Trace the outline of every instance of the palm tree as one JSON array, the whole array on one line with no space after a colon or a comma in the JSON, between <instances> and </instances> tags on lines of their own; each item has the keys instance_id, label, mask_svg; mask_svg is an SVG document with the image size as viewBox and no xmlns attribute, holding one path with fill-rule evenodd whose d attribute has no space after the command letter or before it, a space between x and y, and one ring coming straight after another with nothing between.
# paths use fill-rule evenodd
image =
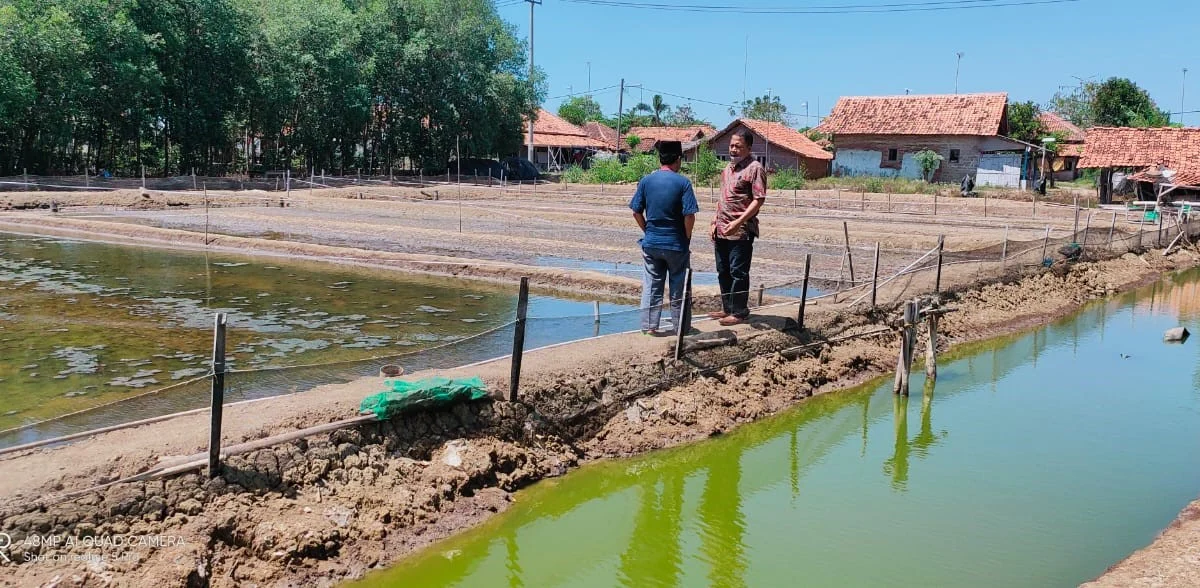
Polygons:
<instances>
[{"instance_id":1,"label":"palm tree","mask_svg":"<svg viewBox=\"0 0 1200 588\"><path fill-rule=\"evenodd\" d=\"M661 95L655 94L652 99L651 114L656 126L661 126L663 123L663 118L668 113L670 106L666 104Z\"/></svg>"}]
</instances>

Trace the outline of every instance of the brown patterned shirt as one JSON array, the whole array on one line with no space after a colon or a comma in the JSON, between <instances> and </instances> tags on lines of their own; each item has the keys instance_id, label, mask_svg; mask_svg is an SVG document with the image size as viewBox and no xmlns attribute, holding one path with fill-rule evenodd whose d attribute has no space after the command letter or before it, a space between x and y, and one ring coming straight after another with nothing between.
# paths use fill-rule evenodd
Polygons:
<instances>
[{"instance_id":1,"label":"brown patterned shirt","mask_svg":"<svg viewBox=\"0 0 1200 588\"><path fill-rule=\"evenodd\" d=\"M732 240L745 240L759 235L759 225L757 216L745 222L734 235L723 235L725 227L741 216L756 199L761 200L765 199L767 187L767 176L762 164L748 156L737 162L730 162L722 172L722 196L717 208L716 220L717 238Z\"/></svg>"}]
</instances>

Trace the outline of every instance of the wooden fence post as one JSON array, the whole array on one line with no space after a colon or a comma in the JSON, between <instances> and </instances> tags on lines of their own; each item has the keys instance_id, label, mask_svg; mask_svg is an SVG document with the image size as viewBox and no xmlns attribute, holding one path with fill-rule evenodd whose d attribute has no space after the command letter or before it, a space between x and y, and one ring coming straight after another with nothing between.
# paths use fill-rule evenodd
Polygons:
<instances>
[{"instance_id":1,"label":"wooden fence post","mask_svg":"<svg viewBox=\"0 0 1200 588\"><path fill-rule=\"evenodd\" d=\"M855 275L850 244L848 233L848 223L843 220L843 225L845 244L845 248L851 283L850 286L853 287L855 280Z\"/></svg>"},{"instance_id":2,"label":"wooden fence post","mask_svg":"<svg viewBox=\"0 0 1200 588\"><path fill-rule=\"evenodd\" d=\"M212 379L210 417L210 428L208 474L209 478L214 478L220 475L221 462L220 457L221 436L224 396L224 382L226 366L225 358L227 315L223 313L217 313L214 322L214 337L212 363L213 374Z\"/></svg>"},{"instance_id":3,"label":"wooden fence post","mask_svg":"<svg viewBox=\"0 0 1200 588\"><path fill-rule=\"evenodd\" d=\"M938 241L938 263L935 282L935 293L940 293L940 285L942 273L943 257L945 236L940 234Z\"/></svg>"},{"instance_id":4,"label":"wooden fence post","mask_svg":"<svg viewBox=\"0 0 1200 588\"><path fill-rule=\"evenodd\" d=\"M206 247L209 243L209 201L207 193L206 182L203 185L203 194L205 209L205 232L204 243Z\"/></svg>"},{"instance_id":5,"label":"wooden fence post","mask_svg":"<svg viewBox=\"0 0 1200 588\"><path fill-rule=\"evenodd\" d=\"M1161 209L1156 206L1158 225L1157 229L1156 242L1156 246L1161 247L1163 238L1162 236L1163 230L1163 219L1164 215Z\"/></svg>"},{"instance_id":6,"label":"wooden fence post","mask_svg":"<svg viewBox=\"0 0 1200 588\"><path fill-rule=\"evenodd\" d=\"M988 201L989 197L987 192L985 190L984 197L984 208L983 206L984 217L987 218L988 214Z\"/></svg>"},{"instance_id":7,"label":"wooden fence post","mask_svg":"<svg viewBox=\"0 0 1200 588\"><path fill-rule=\"evenodd\" d=\"M811 253L806 253L804 275L802 283L801 298L798 311L797 321L799 329L802 331L804 330L804 319L807 297L807 292L811 263Z\"/></svg>"},{"instance_id":8,"label":"wooden fence post","mask_svg":"<svg viewBox=\"0 0 1200 588\"><path fill-rule=\"evenodd\" d=\"M937 337L938 315L933 312L927 314L929 334L927 343L926 356L926 375L928 380L936 381L937 375L936 350L937 344Z\"/></svg>"},{"instance_id":9,"label":"wooden fence post","mask_svg":"<svg viewBox=\"0 0 1200 588\"><path fill-rule=\"evenodd\" d=\"M760 283L759 286L757 298L757 306L760 307L763 305L763 301L765 290L765 284Z\"/></svg>"},{"instance_id":10,"label":"wooden fence post","mask_svg":"<svg viewBox=\"0 0 1200 588\"><path fill-rule=\"evenodd\" d=\"M515 324L514 339L512 353L510 379L510 386L507 400L511 402L516 400L519 387L523 354L528 307L529 289L529 277L522 277L520 281L517 314Z\"/></svg>"},{"instance_id":11,"label":"wooden fence post","mask_svg":"<svg viewBox=\"0 0 1200 588\"><path fill-rule=\"evenodd\" d=\"M876 306L878 278L878 273L880 261L880 245L878 241L875 244L872 278L871 301L870 306L873 310Z\"/></svg>"},{"instance_id":12,"label":"wooden fence post","mask_svg":"<svg viewBox=\"0 0 1200 588\"><path fill-rule=\"evenodd\" d=\"M865 187L862 191L861 195L860 208L860 212L865 212L866 199L865 192Z\"/></svg>"},{"instance_id":13,"label":"wooden fence post","mask_svg":"<svg viewBox=\"0 0 1200 588\"><path fill-rule=\"evenodd\" d=\"M1116 212L1113 212L1107 241L1106 248L1111 251L1117 215Z\"/></svg>"},{"instance_id":14,"label":"wooden fence post","mask_svg":"<svg viewBox=\"0 0 1200 588\"><path fill-rule=\"evenodd\" d=\"M685 278L685 288L683 302L680 314L679 324L675 325L676 329L676 342L674 356L675 360L681 359L684 338L687 333L686 325L690 325L690 321L692 305L692 270L689 266L686 271Z\"/></svg>"},{"instance_id":15,"label":"wooden fence post","mask_svg":"<svg viewBox=\"0 0 1200 588\"><path fill-rule=\"evenodd\" d=\"M594 323L598 325L601 321L600 316L600 301L593 301L594 319Z\"/></svg>"},{"instance_id":16,"label":"wooden fence post","mask_svg":"<svg viewBox=\"0 0 1200 588\"><path fill-rule=\"evenodd\" d=\"M933 197L933 215L936 216L938 211L938 191L935 190Z\"/></svg>"},{"instance_id":17,"label":"wooden fence post","mask_svg":"<svg viewBox=\"0 0 1200 588\"><path fill-rule=\"evenodd\" d=\"M1039 260L1039 265L1045 265L1046 256L1050 234L1051 229L1049 225L1047 225L1045 233L1044 242L1041 257Z\"/></svg>"},{"instance_id":18,"label":"wooden fence post","mask_svg":"<svg viewBox=\"0 0 1200 588\"><path fill-rule=\"evenodd\" d=\"M1002 264L1006 261L1007 255L1008 235L1010 226L1006 225L1003 240L1001 256L1001 260Z\"/></svg>"},{"instance_id":19,"label":"wooden fence post","mask_svg":"<svg viewBox=\"0 0 1200 588\"><path fill-rule=\"evenodd\" d=\"M1078 243L1078 228L1079 212L1078 197L1076 194L1073 198L1073 209L1074 213L1073 228L1072 242Z\"/></svg>"},{"instance_id":20,"label":"wooden fence post","mask_svg":"<svg viewBox=\"0 0 1200 588\"><path fill-rule=\"evenodd\" d=\"M916 319L916 304L912 302L906 302L903 311L903 317L899 335L900 343L900 350L898 358L897 369L894 385L894 393L908 395L909 391L909 372L912 360L912 348L914 341L913 332Z\"/></svg>"}]
</instances>

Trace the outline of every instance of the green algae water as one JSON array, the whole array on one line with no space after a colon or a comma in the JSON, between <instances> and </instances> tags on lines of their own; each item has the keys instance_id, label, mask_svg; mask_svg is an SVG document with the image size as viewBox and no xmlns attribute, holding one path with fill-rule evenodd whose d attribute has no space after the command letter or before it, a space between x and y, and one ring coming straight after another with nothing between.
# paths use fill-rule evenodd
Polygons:
<instances>
[{"instance_id":1,"label":"green algae water","mask_svg":"<svg viewBox=\"0 0 1200 588\"><path fill-rule=\"evenodd\" d=\"M923 376L914 375L912 398L893 397L890 381L811 399L787 413L710 441L639 458L598 464L523 491L511 510L471 532L443 542L361 582L358 586L1072 586L1093 578L1131 552L1149 543L1200 490L1200 434L1200 350L1195 339L1179 346L1161 343L1162 331L1182 323L1195 333L1200 327L1200 273L1191 272L1117 299L1092 305L1075 316L1024 335L973 347L943 361L935 388L922 396Z\"/></svg>"},{"instance_id":2,"label":"green algae water","mask_svg":"<svg viewBox=\"0 0 1200 588\"><path fill-rule=\"evenodd\" d=\"M378 373L379 365L393 361L409 370L452 367L506 354L511 349L512 329L504 328L515 316L516 288L445 278L436 278L267 257L243 257L124 246L0 233L0 447L208 405L210 384L202 377L211 371L213 314L228 312L227 361L231 370L246 370L226 377L228 402L292 392ZM603 303L604 321L596 326L591 302L534 295L530 307L529 321L526 348L635 328L638 314L626 306ZM174 384L166 393L145 394ZM371 362L368 358L404 356Z\"/></svg>"}]
</instances>

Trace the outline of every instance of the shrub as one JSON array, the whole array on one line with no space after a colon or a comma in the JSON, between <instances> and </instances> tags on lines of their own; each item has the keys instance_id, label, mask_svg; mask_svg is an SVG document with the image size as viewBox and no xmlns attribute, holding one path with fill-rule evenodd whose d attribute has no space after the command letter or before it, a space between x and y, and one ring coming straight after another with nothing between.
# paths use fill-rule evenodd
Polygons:
<instances>
[{"instance_id":1,"label":"shrub","mask_svg":"<svg viewBox=\"0 0 1200 588\"><path fill-rule=\"evenodd\" d=\"M769 188L773 190L797 190L805 188L806 179L802 170L791 169L785 168L774 173L769 176L768 183Z\"/></svg>"},{"instance_id":2,"label":"shrub","mask_svg":"<svg viewBox=\"0 0 1200 588\"><path fill-rule=\"evenodd\" d=\"M565 170L562 175L562 181L568 183L583 183L586 178L586 172L579 165L572 165Z\"/></svg>"},{"instance_id":3,"label":"shrub","mask_svg":"<svg viewBox=\"0 0 1200 588\"><path fill-rule=\"evenodd\" d=\"M697 185L707 185L715 179L721 172L725 165L706 144L701 143L698 149L695 161L686 164L686 171Z\"/></svg>"},{"instance_id":4,"label":"shrub","mask_svg":"<svg viewBox=\"0 0 1200 588\"><path fill-rule=\"evenodd\" d=\"M918 162L921 167L922 173L922 178L927 182L931 181L935 172L940 166L944 158L943 156L929 149L925 149L913 155L914 159Z\"/></svg>"},{"instance_id":5,"label":"shrub","mask_svg":"<svg viewBox=\"0 0 1200 588\"><path fill-rule=\"evenodd\" d=\"M863 192L880 193L884 192L885 183L883 178L875 177L865 178L863 185Z\"/></svg>"}]
</instances>

